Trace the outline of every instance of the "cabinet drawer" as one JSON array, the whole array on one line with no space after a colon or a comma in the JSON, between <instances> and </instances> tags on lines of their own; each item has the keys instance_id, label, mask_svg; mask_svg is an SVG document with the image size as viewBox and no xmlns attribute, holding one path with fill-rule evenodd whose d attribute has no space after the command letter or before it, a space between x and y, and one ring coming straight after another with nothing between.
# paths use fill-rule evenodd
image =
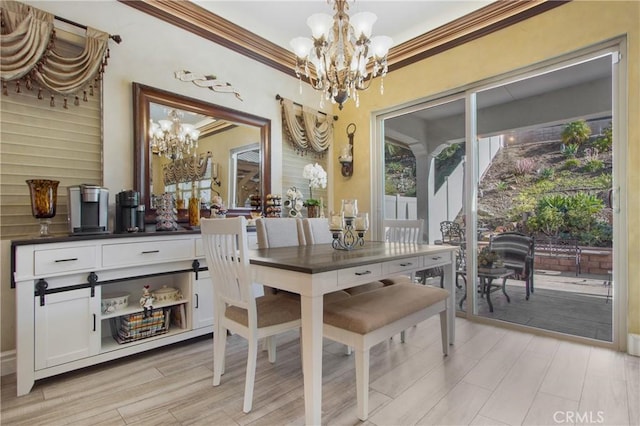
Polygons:
<instances>
[{"instance_id":1,"label":"cabinet drawer","mask_svg":"<svg viewBox=\"0 0 640 426\"><path fill-rule=\"evenodd\" d=\"M174 239L172 240L156 241L122 244L114 244L104 245L102 251L102 256L103 266L143 265L168 261L176 261L190 259L194 258L195 247L192 239Z\"/></svg>"},{"instance_id":2,"label":"cabinet drawer","mask_svg":"<svg viewBox=\"0 0 640 426\"><path fill-rule=\"evenodd\" d=\"M34 271L36 276L90 269L95 269L97 265L97 251L95 246L84 246L80 247L64 248L59 249L39 250L34 251Z\"/></svg>"},{"instance_id":3,"label":"cabinet drawer","mask_svg":"<svg viewBox=\"0 0 640 426\"><path fill-rule=\"evenodd\" d=\"M338 270L338 287L343 288L372 281L375 281L380 279L382 275L382 264L370 264L372 265L367 265Z\"/></svg>"},{"instance_id":4,"label":"cabinet drawer","mask_svg":"<svg viewBox=\"0 0 640 426\"><path fill-rule=\"evenodd\" d=\"M384 266L385 274L393 274L413 270L421 266L421 261L420 257L410 257L412 258L401 259L385 262Z\"/></svg>"},{"instance_id":5,"label":"cabinet drawer","mask_svg":"<svg viewBox=\"0 0 640 426\"><path fill-rule=\"evenodd\" d=\"M424 264L424 268L427 269L432 267L444 265L452 262L452 252L446 252L444 253L437 253L429 255L423 256Z\"/></svg>"}]
</instances>

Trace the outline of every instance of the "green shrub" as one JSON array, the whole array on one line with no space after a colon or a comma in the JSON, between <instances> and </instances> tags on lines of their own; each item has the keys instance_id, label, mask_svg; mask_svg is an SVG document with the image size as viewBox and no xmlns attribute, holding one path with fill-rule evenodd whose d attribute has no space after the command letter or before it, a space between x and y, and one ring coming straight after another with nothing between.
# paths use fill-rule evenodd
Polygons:
<instances>
[{"instance_id":1,"label":"green shrub","mask_svg":"<svg viewBox=\"0 0 640 426\"><path fill-rule=\"evenodd\" d=\"M564 161L564 168L567 169L572 169L576 168L580 166L580 162L578 159L574 158L570 158Z\"/></svg>"},{"instance_id":2,"label":"green shrub","mask_svg":"<svg viewBox=\"0 0 640 426\"><path fill-rule=\"evenodd\" d=\"M604 168L604 163L602 160L596 159L592 159L587 161L584 167L586 171L593 172L595 172L600 170Z\"/></svg>"},{"instance_id":3,"label":"green shrub","mask_svg":"<svg viewBox=\"0 0 640 426\"><path fill-rule=\"evenodd\" d=\"M588 140L591 134L591 130L589 126L585 120L579 120L570 123L566 125L561 134L562 141L564 145L574 144L580 146L584 142Z\"/></svg>"},{"instance_id":4,"label":"green shrub","mask_svg":"<svg viewBox=\"0 0 640 426\"><path fill-rule=\"evenodd\" d=\"M545 168L541 170L539 175L540 179L548 180L553 179L553 178L555 174L555 170L552 168Z\"/></svg>"},{"instance_id":5,"label":"green shrub","mask_svg":"<svg viewBox=\"0 0 640 426\"><path fill-rule=\"evenodd\" d=\"M594 195L581 192L571 196L556 194L543 196L538 201L534 211L534 215L528 219L526 224L528 229L534 232L540 232L550 236L557 236L561 234L566 234L578 237L583 236L590 240L603 237L603 232L598 226L597 214L605 207L603 201ZM599 234L592 234L592 230L597 230Z\"/></svg>"},{"instance_id":6,"label":"green shrub","mask_svg":"<svg viewBox=\"0 0 640 426\"><path fill-rule=\"evenodd\" d=\"M566 144L568 145L563 145L561 150L563 154L566 158L575 158L577 154L579 146L576 144Z\"/></svg>"},{"instance_id":7,"label":"green shrub","mask_svg":"<svg viewBox=\"0 0 640 426\"><path fill-rule=\"evenodd\" d=\"M597 138L592 144L601 152L606 152L611 150L612 144L612 126L611 124L604 129L602 135Z\"/></svg>"},{"instance_id":8,"label":"green shrub","mask_svg":"<svg viewBox=\"0 0 640 426\"><path fill-rule=\"evenodd\" d=\"M605 222L597 222L592 228L586 231L580 232L578 236L579 240L582 244L594 247L610 247L613 237L611 225Z\"/></svg>"}]
</instances>

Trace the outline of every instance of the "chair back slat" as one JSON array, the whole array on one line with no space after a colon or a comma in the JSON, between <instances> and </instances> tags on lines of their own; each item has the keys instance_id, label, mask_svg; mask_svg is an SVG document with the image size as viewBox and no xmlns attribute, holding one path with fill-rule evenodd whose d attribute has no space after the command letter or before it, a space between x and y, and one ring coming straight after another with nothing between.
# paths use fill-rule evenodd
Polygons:
<instances>
[{"instance_id":1,"label":"chair back slat","mask_svg":"<svg viewBox=\"0 0 640 426\"><path fill-rule=\"evenodd\" d=\"M246 219L242 217L225 219L201 219L201 231L204 250L208 268L214 288L214 296L227 304L251 310L251 305L255 306L249 264Z\"/></svg>"},{"instance_id":2,"label":"chair back slat","mask_svg":"<svg viewBox=\"0 0 640 426\"><path fill-rule=\"evenodd\" d=\"M423 233L424 221L420 218L415 220L384 220L385 241L390 242L417 243L422 243L423 239Z\"/></svg>"}]
</instances>

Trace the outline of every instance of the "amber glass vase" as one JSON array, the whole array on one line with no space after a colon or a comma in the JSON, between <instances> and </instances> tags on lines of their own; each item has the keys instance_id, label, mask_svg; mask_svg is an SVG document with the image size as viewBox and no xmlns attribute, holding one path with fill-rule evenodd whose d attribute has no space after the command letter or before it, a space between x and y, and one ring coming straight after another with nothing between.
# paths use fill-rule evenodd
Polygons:
<instances>
[{"instance_id":1,"label":"amber glass vase","mask_svg":"<svg viewBox=\"0 0 640 426\"><path fill-rule=\"evenodd\" d=\"M40 236L43 237L49 236L49 232L48 228L52 218L56 216L57 190L60 181L40 179L25 180L29 187L32 211L32 215L40 221Z\"/></svg>"},{"instance_id":2,"label":"amber glass vase","mask_svg":"<svg viewBox=\"0 0 640 426\"><path fill-rule=\"evenodd\" d=\"M189 200L188 210L189 216L189 225L192 227L196 227L200 225L200 201L198 198L192 197Z\"/></svg>"}]
</instances>

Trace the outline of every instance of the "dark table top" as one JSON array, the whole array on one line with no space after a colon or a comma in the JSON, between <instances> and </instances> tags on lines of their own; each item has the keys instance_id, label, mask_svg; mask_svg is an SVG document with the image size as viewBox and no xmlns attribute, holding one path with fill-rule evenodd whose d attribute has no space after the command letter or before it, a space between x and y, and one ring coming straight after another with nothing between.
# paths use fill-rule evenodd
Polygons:
<instances>
[{"instance_id":1,"label":"dark table top","mask_svg":"<svg viewBox=\"0 0 640 426\"><path fill-rule=\"evenodd\" d=\"M250 250L250 264L265 266L281 269L312 274L383 262L416 256L432 254L442 254L457 250L457 248L443 245L409 244L377 242L366 242L364 246L350 251L333 249L331 244L320 244L305 246L296 246L264 249Z\"/></svg>"}]
</instances>

